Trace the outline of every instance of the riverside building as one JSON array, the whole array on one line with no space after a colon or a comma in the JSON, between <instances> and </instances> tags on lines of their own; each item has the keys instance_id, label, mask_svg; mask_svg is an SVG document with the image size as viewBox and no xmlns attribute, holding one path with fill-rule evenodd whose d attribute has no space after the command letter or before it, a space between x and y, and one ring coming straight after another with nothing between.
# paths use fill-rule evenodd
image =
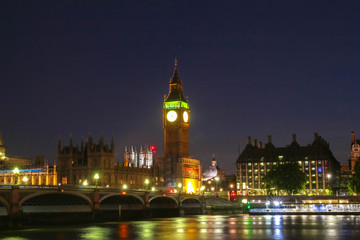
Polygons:
<instances>
[{"instance_id":1,"label":"riverside building","mask_svg":"<svg viewBox=\"0 0 360 240\"><path fill-rule=\"evenodd\" d=\"M247 145L237 159L236 164L236 185L238 194L247 194L262 195L266 194L265 185L263 178L270 169L286 162L297 162L301 170L306 173L308 180L307 179L306 189L303 194L307 194L320 195L328 193L329 189L336 185L339 175L340 165L333 155L329 147L329 143L316 133L314 135L314 141L306 146L300 146L297 142L295 133L293 139L289 146L283 147L275 147L272 142L272 137L268 135L268 142L264 144L255 140L251 144L251 137L248 137Z\"/></svg>"}]
</instances>

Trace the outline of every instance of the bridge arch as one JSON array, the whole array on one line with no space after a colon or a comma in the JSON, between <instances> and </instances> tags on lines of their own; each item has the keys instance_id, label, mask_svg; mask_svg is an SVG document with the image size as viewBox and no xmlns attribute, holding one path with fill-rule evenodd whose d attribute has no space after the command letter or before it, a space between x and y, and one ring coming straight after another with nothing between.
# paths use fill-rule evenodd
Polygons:
<instances>
[{"instance_id":1,"label":"bridge arch","mask_svg":"<svg viewBox=\"0 0 360 240\"><path fill-rule=\"evenodd\" d=\"M108 194L102 197L99 201L100 204L106 199L110 197L117 196L129 196L137 199L138 200L144 205L144 200L139 196L135 194L131 194L127 193L128 194L114 193L110 193L112 194Z\"/></svg>"},{"instance_id":2,"label":"bridge arch","mask_svg":"<svg viewBox=\"0 0 360 240\"><path fill-rule=\"evenodd\" d=\"M19 205L24 213L57 212L92 212L92 202L90 198L80 193L74 192L59 192L47 191L45 192L37 192L24 197L19 201Z\"/></svg>"},{"instance_id":3,"label":"bridge arch","mask_svg":"<svg viewBox=\"0 0 360 240\"><path fill-rule=\"evenodd\" d=\"M200 207L203 205L200 199L199 198L189 197L185 197L185 198L181 200L182 205L184 206L184 204L187 205L195 207L195 206Z\"/></svg>"},{"instance_id":4,"label":"bridge arch","mask_svg":"<svg viewBox=\"0 0 360 240\"><path fill-rule=\"evenodd\" d=\"M26 196L20 199L19 204L21 207L23 203L29 199L38 196L52 194L64 194L76 196L81 198L85 200L91 205L92 205L92 200L90 198L83 194L76 192L69 191L65 192L61 192L47 191L39 191L41 192L36 192L32 194Z\"/></svg>"},{"instance_id":5,"label":"bridge arch","mask_svg":"<svg viewBox=\"0 0 360 240\"><path fill-rule=\"evenodd\" d=\"M154 196L149 200L150 206L150 208L157 208L161 209L166 208L177 208L179 205L178 201L176 198L168 196Z\"/></svg>"},{"instance_id":6,"label":"bridge arch","mask_svg":"<svg viewBox=\"0 0 360 240\"><path fill-rule=\"evenodd\" d=\"M9 202L8 204L7 200L2 197L0 197L0 216L5 215L9 215L10 209ZM6 210L6 214L5 212Z\"/></svg>"},{"instance_id":7,"label":"bridge arch","mask_svg":"<svg viewBox=\"0 0 360 240\"><path fill-rule=\"evenodd\" d=\"M144 209L145 205L143 199L139 196L135 194L126 194L116 193L112 193L102 197L99 201L100 205L100 210L118 210L120 205L122 210L139 210Z\"/></svg>"}]
</instances>

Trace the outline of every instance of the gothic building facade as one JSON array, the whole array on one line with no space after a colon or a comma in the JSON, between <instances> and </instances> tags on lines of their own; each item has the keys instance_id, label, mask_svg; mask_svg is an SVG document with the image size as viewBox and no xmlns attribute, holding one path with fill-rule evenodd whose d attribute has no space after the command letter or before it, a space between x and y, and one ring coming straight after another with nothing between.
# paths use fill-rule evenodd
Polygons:
<instances>
[{"instance_id":1,"label":"gothic building facade","mask_svg":"<svg viewBox=\"0 0 360 240\"><path fill-rule=\"evenodd\" d=\"M72 136L70 138L68 146L62 146L60 140L58 142L58 158L57 162L58 166L58 177L61 184L77 185L86 183L90 185L96 184L102 186L116 187L120 188L124 185L126 185L130 188L144 188L145 179L150 179L151 184L155 184L155 178L153 175L153 168L144 168L133 165L127 165L115 162L114 157L114 139L112 139L110 145L105 144L103 136L101 136L97 144L94 142L91 136L89 136L86 141L81 141L80 146L73 144ZM99 175L99 180L94 179L95 174Z\"/></svg>"},{"instance_id":2,"label":"gothic building facade","mask_svg":"<svg viewBox=\"0 0 360 240\"><path fill-rule=\"evenodd\" d=\"M129 147L125 146L124 161L124 166L130 166L144 168L151 168L153 165L153 152L146 144L144 147L142 145L138 154L137 150L133 146Z\"/></svg>"}]
</instances>

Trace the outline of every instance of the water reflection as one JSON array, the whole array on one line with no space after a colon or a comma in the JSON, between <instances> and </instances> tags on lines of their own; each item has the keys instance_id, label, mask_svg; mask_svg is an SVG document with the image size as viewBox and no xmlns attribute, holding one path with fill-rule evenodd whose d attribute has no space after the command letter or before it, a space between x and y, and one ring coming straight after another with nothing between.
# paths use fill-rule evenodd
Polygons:
<instances>
[{"instance_id":1,"label":"water reflection","mask_svg":"<svg viewBox=\"0 0 360 240\"><path fill-rule=\"evenodd\" d=\"M202 216L176 218L154 219L143 221L120 222L97 224L89 226L81 226L52 228L32 229L17 231L0 232L0 239L13 240L37 240L48 239L59 240L64 239L87 240L126 239L168 239L172 240L179 239L188 239L192 240L203 239L306 239L358 239L360 235L360 216L250 216L246 215L230 216L208 216L204 215Z\"/></svg>"}]
</instances>

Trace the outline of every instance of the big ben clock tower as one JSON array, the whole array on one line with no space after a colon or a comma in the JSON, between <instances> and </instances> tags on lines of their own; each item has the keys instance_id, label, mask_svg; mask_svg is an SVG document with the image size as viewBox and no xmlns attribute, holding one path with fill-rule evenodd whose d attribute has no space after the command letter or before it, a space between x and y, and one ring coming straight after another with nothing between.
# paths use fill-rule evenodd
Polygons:
<instances>
[{"instance_id":1,"label":"big ben clock tower","mask_svg":"<svg viewBox=\"0 0 360 240\"><path fill-rule=\"evenodd\" d=\"M176 159L189 156L189 137L190 115L190 111L188 102L185 98L183 94L182 82L179 77L177 69L177 61L175 58L175 66L174 73L171 79L170 83L169 94L165 97L163 105L163 117L164 139L164 157L165 159L169 158Z\"/></svg>"},{"instance_id":2,"label":"big ben clock tower","mask_svg":"<svg viewBox=\"0 0 360 240\"><path fill-rule=\"evenodd\" d=\"M175 64L174 73L170 81L169 94L164 98L163 109L164 146L164 181L166 186L180 188L182 192L195 193L199 192L201 181L201 170L200 161L189 156L189 138L190 116L190 110L188 100L184 97L182 83L179 77L177 69L177 61L175 58Z\"/></svg>"}]
</instances>

